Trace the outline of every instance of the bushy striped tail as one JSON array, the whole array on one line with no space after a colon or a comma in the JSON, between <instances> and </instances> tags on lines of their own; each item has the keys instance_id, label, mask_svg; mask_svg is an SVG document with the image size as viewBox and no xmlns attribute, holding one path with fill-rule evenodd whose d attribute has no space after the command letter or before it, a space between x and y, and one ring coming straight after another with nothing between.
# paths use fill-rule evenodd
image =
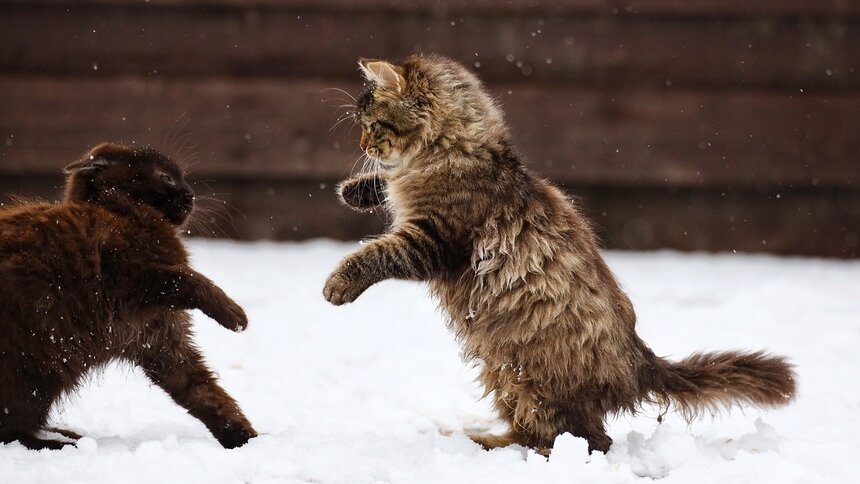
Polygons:
<instances>
[{"instance_id":1,"label":"bushy striped tail","mask_svg":"<svg viewBox=\"0 0 860 484\"><path fill-rule=\"evenodd\" d=\"M793 367L784 358L760 352L726 352L696 353L678 362L658 360L661 364L661 376L652 389L660 400L669 400L689 422L706 411L716 413L736 405L748 405L760 407L776 407L788 404L795 396L796 387Z\"/></svg>"}]
</instances>

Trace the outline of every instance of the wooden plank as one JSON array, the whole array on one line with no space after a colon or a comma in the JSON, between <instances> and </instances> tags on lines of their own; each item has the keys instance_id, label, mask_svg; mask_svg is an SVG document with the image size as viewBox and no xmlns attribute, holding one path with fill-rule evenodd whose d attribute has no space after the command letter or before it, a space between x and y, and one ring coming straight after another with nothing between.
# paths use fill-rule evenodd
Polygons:
<instances>
[{"instance_id":1,"label":"wooden plank","mask_svg":"<svg viewBox=\"0 0 860 484\"><path fill-rule=\"evenodd\" d=\"M240 240L302 240L321 237L342 240L353 240L365 235L382 232L385 218L380 214L359 214L340 205L335 196L333 182L302 182L265 180L247 181L210 181L192 178L191 183L198 197L197 206L188 227L191 236L235 239ZM61 198L62 177L54 175L44 176L0 176L0 203L9 203L12 196L53 201Z\"/></svg>"},{"instance_id":2,"label":"wooden plank","mask_svg":"<svg viewBox=\"0 0 860 484\"><path fill-rule=\"evenodd\" d=\"M488 81L571 82L595 86L747 86L837 89L860 89L860 21L803 19L783 21L761 18L703 20L694 18L579 17L549 16L528 11L516 16L475 14L437 15L381 11L344 12L315 10L193 9L114 9L77 7L66 9L16 7L5 9L0 16L0 72L103 77L107 75L307 77L353 79L358 57L398 58L417 51L438 52L470 64Z\"/></svg>"},{"instance_id":3,"label":"wooden plank","mask_svg":"<svg viewBox=\"0 0 860 484\"><path fill-rule=\"evenodd\" d=\"M639 250L655 250L665 248L699 251L765 252L778 254L854 258L860 257L860 189L736 189L716 190L693 188L658 188L574 187L569 190L580 197L586 213L596 226L605 246L612 248Z\"/></svg>"},{"instance_id":4,"label":"wooden plank","mask_svg":"<svg viewBox=\"0 0 860 484\"><path fill-rule=\"evenodd\" d=\"M853 0L515 0L501 1L493 0L316 0L312 2L308 0L146 0L148 7L219 8L257 8L284 9L305 8L311 5L317 9L342 11L369 10L381 10L414 13L419 12L444 13L483 12L498 12L512 14L533 11L544 13L635 15L639 14L660 15L707 15L711 16L740 15L860 15L860 4ZM140 6L140 0L26 0L0 0L0 5L18 5L22 4L58 6L81 5L91 5L117 7Z\"/></svg>"},{"instance_id":5,"label":"wooden plank","mask_svg":"<svg viewBox=\"0 0 860 484\"><path fill-rule=\"evenodd\" d=\"M733 190L727 191L698 189L574 186L567 191L578 196L586 212L594 223L606 247L618 249L647 250L666 248L701 251L767 252L771 253L852 258L860 257L860 190L801 189L787 190ZM335 199L331 182L298 182L271 180L252 181L219 181L194 184L198 193L205 196L213 194L222 202L204 201L191 230L192 236L223 237L247 240L265 239L298 240L321 237L352 241L382 231L385 217L379 214L359 214L339 205ZM61 178L54 176L40 178L9 176L0 178L0 194L14 194L56 199Z\"/></svg>"},{"instance_id":6,"label":"wooden plank","mask_svg":"<svg viewBox=\"0 0 860 484\"><path fill-rule=\"evenodd\" d=\"M610 92L563 86L493 85L493 90L503 103L519 149L535 170L557 180L589 184L641 186L856 186L860 181L860 95L851 93L816 95L797 93L666 91L643 90ZM338 87L356 93L359 85L308 81L151 79L130 78L95 80L0 76L0 173L52 173L96 143L106 140L155 145L181 157L196 156L195 172L210 178L338 179L349 174L360 154L350 119L331 132L345 95L325 89ZM190 137L183 150L181 134Z\"/></svg>"}]
</instances>

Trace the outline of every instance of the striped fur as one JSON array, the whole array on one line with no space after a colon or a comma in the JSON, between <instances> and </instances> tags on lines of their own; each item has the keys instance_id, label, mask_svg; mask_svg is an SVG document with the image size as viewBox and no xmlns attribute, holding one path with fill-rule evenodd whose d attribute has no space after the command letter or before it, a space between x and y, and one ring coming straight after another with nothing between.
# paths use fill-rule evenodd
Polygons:
<instances>
[{"instance_id":1,"label":"striped fur","mask_svg":"<svg viewBox=\"0 0 860 484\"><path fill-rule=\"evenodd\" d=\"M374 162L375 171L341 184L342 201L361 210L383 204L394 217L390 230L344 259L325 284L324 296L335 305L351 302L374 283L390 278L427 281L444 309L468 359L482 363L480 380L501 418L511 425L508 435L471 437L486 448L516 443L548 451L559 433L569 432L587 439L591 449L606 451L612 442L603 428L607 413L635 412L643 402L674 404L687 418L738 403L766 406L784 405L794 396L793 371L783 359L759 353L726 352L695 355L675 364L657 357L636 334L633 306L600 255L595 234L574 203L555 187L527 171L513 152L501 112L476 77L455 62L436 56L411 56L398 65L362 60L362 68L371 85L357 103L356 120L363 129L361 145Z\"/></svg>"}]
</instances>

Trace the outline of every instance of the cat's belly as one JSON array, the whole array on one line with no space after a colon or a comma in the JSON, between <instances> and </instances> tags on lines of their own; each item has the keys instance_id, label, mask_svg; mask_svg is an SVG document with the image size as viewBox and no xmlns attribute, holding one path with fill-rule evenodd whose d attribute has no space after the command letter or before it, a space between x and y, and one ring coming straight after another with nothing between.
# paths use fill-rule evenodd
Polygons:
<instances>
[{"instance_id":1,"label":"cat's belly","mask_svg":"<svg viewBox=\"0 0 860 484\"><path fill-rule=\"evenodd\" d=\"M563 387L573 390L579 387L588 388L625 385L633 378L633 368L629 365L631 348L630 338L623 330L623 323L615 318L613 313L599 310L593 306L605 307L605 302L592 298L589 302L571 300L577 292L572 288L570 299L548 301L519 298L523 304L486 304L482 307L472 306L474 284L459 282L431 283L431 288L448 314L450 326L463 346L465 358L480 360L485 365L481 379L488 391L494 390L507 392L528 387L542 386Z\"/></svg>"}]
</instances>

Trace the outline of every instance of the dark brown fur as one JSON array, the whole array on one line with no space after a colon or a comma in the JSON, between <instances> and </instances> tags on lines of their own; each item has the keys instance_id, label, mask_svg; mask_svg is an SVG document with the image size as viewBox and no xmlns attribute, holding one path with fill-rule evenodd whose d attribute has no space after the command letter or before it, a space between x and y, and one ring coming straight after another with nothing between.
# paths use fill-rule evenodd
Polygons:
<instances>
[{"instance_id":1,"label":"dark brown fur","mask_svg":"<svg viewBox=\"0 0 860 484\"><path fill-rule=\"evenodd\" d=\"M488 448L516 443L544 450L551 448L557 435L567 432L586 438L592 450L606 451L612 443L603 426L606 414L636 411L644 401L674 406L690 419L702 412L741 403L762 406L782 406L796 393L793 372L784 359L760 353L734 352L697 354L676 363L657 357L635 333L635 310L599 253L596 237L574 203L550 183L532 175L513 152L501 112L474 75L450 60L434 56L412 56L397 66L381 61L362 61L360 65L371 85L356 103L356 120L363 128L361 146L374 159L377 171L341 184L341 198L351 206L368 210L382 201L394 217L390 230L344 259L323 288L326 299L337 305L351 302L374 283L390 278L427 281L446 311L468 357L483 363L480 379L510 431L504 436L474 435L473 439ZM380 186L382 194L366 192Z\"/></svg>"},{"instance_id":2,"label":"dark brown fur","mask_svg":"<svg viewBox=\"0 0 860 484\"><path fill-rule=\"evenodd\" d=\"M234 401L218 384L192 339L188 309L198 308L227 328L239 332L247 326L246 314L223 291L188 265L188 256L178 232L193 209L193 194L176 164L156 151L103 144L90 151L81 161L69 165L64 202L56 204L34 203L0 209L0 443L18 441L32 449L63 447L64 442L41 437L50 408L64 392L72 392L87 373L117 359L136 365L190 414L202 421L225 448L239 447L257 434ZM78 437L72 432L59 432L68 437Z\"/></svg>"}]
</instances>

